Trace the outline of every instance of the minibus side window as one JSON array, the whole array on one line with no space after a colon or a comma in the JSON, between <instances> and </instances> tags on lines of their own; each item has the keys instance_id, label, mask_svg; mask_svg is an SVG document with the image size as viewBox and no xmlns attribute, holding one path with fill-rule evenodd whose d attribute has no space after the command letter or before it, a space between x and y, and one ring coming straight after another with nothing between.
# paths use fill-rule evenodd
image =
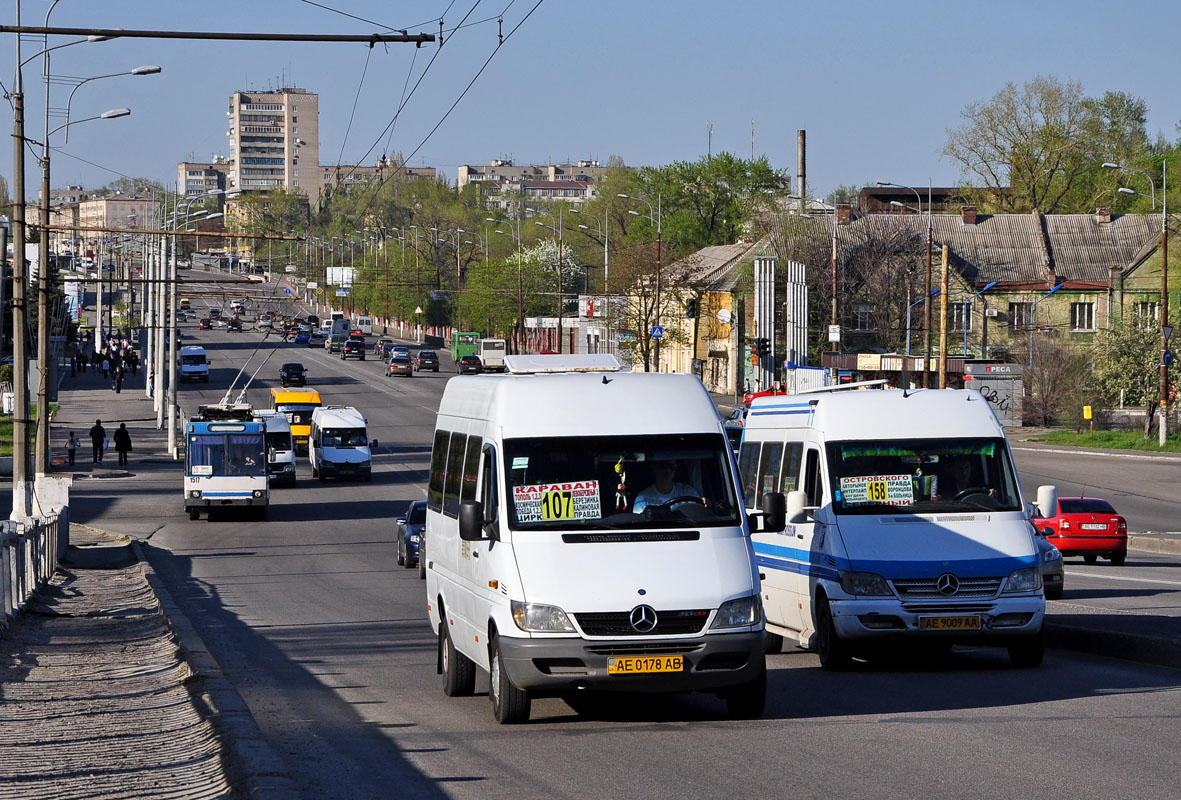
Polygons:
<instances>
[{"instance_id":1,"label":"minibus side window","mask_svg":"<svg viewBox=\"0 0 1181 800\"><path fill-rule=\"evenodd\" d=\"M435 432L430 469L427 499L428 508L435 511L440 511L442 507L445 469L450 434L442 429Z\"/></svg>"},{"instance_id":2,"label":"minibus side window","mask_svg":"<svg viewBox=\"0 0 1181 800\"><path fill-rule=\"evenodd\" d=\"M802 487L806 494L806 507L818 508L822 503L822 487L820 471L820 457L819 450L809 447L805 464Z\"/></svg>"},{"instance_id":3,"label":"minibus side window","mask_svg":"<svg viewBox=\"0 0 1181 800\"><path fill-rule=\"evenodd\" d=\"M785 447L780 491L786 494L799 488L798 479L803 452L803 442L787 442Z\"/></svg>"},{"instance_id":4,"label":"minibus side window","mask_svg":"<svg viewBox=\"0 0 1181 800\"><path fill-rule=\"evenodd\" d=\"M779 482L783 451L783 443L764 443L760 460L756 483L755 506L757 507L765 494L779 492Z\"/></svg>"},{"instance_id":5,"label":"minibus side window","mask_svg":"<svg viewBox=\"0 0 1181 800\"><path fill-rule=\"evenodd\" d=\"M463 463L462 482L460 489L460 501L471 501L476 499L476 494L482 441L479 436L468 436L466 455Z\"/></svg>"},{"instance_id":6,"label":"minibus side window","mask_svg":"<svg viewBox=\"0 0 1181 800\"><path fill-rule=\"evenodd\" d=\"M446 475L443 496L443 513L448 516L458 517L459 492L462 479L466 441L468 437L464 434L458 433L452 433L446 465Z\"/></svg>"},{"instance_id":7,"label":"minibus side window","mask_svg":"<svg viewBox=\"0 0 1181 800\"><path fill-rule=\"evenodd\" d=\"M743 488L744 508L755 508L755 497L757 485L757 471L760 443L748 441L742 444L739 460L739 472Z\"/></svg>"},{"instance_id":8,"label":"minibus side window","mask_svg":"<svg viewBox=\"0 0 1181 800\"><path fill-rule=\"evenodd\" d=\"M485 525L497 526L498 516L498 506L495 462L496 464L496 449L490 444L485 444L483 448L483 460L481 472L480 498L483 506Z\"/></svg>"}]
</instances>

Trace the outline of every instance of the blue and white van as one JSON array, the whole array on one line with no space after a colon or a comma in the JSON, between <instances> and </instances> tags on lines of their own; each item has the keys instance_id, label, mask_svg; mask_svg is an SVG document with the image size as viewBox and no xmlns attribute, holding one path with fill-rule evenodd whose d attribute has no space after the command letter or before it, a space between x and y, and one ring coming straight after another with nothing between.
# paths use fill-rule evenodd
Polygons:
<instances>
[{"instance_id":1,"label":"blue and white van","mask_svg":"<svg viewBox=\"0 0 1181 800\"><path fill-rule=\"evenodd\" d=\"M973 390L916 390L822 391L755 399L747 418L738 462L746 508L756 510L764 493L782 492L787 498L786 528L752 534L760 570L770 646L774 649L785 639L817 651L826 669L843 669L851 660L892 642L944 650L954 643L1005 646L1017 666L1038 666L1043 656L1045 602L1039 571L1039 554L1005 434L986 400ZM1040 487L1039 507L1055 500L1055 487Z\"/></svg>"}]
</instances>

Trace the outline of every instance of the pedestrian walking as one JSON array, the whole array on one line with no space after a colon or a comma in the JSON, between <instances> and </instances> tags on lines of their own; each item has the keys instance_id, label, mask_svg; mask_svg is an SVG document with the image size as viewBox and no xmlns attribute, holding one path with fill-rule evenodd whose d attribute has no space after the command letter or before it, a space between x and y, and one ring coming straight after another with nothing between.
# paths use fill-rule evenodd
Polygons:
<instances>
[{"instance_id":1,"label":"pedestrian walking","mask_svg":"<svg viewBox=\"0 0 1181 800\"><path fill-rule=\"evenodd\" d=\"M121 393L122 384L124 379L124 369L122 365L120 365L116 368L115 375L115 383L114 387L116 393Z\"/></svg>"},{"instance_id":2,"label":"pedestrian walking","mask_svg":"<svg viewBox=\"0 0 1181 800\"><path fill-rule=\"evenodd\" d=\"M76 452L79 442L74 433L71 430L66 445L68 456L68 463L71 467L75 464Z\"/></svg>"},{"instance_id":3,"label":"pedestrian walking","mask_svg":"<svg viewBox=\"0 0 1181 800\"><path fill-rule=\"evenodd\" d=\"M101 423L101 419L97 419L95 424L89 431L89 435L92 441L93 449L93 463L97 464L102 462L103 451L105 444L106 432Z\"/></svg>"},{"instance_id":4,"label":"pedestrian walking","mask_svg":"<svg viewBox=\"0 0 1181 800\"><path fill-rule=\"evenodd\" d=\"M125 423L120 423L120 427L114 432L114 444L118 454L119 461L119 465L125 466L128 462L127 455L132 449L132 445L130 435Z\"/></svg>"},{"instance_id":5,"label":"pedestrian walking","mask_svg":"<svg viewBox=\"0 0 1181 800\"><path fill-rule=\"evenodd\" d=\"M107 357L104 357L102 361L101 366L103 371L104 379L110 379L110 370L111 366L110 361Z\"/></svg>"},{"instance_id":6,"label":"pedestrian walking","mask_svg":"<svg viewBox=\"0 0 1181 800\"><path fill-rule=\"evenodd\" d=\"M139 359L137 352L133 349L129 354L128 360L130 364L132 372L132 377L137 376L138 371Z\"/></svg>"},{"instance_id":7,"label":"pedestrian walking","mask_svg":"<svg viewBox=\"0 0 1181 800\"><path fill-rule=\"evenodd\" d=\"M154 395L154 385L155 379L154 374L154 370L149 372L147 384L148 394L150 395Z\"/></svg>"}]
</instances>

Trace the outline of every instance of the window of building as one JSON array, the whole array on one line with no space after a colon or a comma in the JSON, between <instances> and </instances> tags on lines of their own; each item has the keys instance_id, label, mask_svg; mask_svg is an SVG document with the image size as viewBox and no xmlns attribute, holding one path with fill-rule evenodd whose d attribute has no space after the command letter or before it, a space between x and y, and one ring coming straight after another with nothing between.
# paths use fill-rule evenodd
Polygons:
<instances>
[{"instance_id":1,"label":"window of building","mask_svg":"<svg viewBox=\"0 0 1181 800\"><path fill-rule=\"evenodd\" d=\"M950 330L962 332L966 330L970 330L971 314L971 309L970 302L960 302L950 302L947 309L948 323L948 329Z\"/></svg>"},{"instance_id":2,"label":"window of building","mask_svg":"<svg viewBox=\"0 0 1181 800\"><path fill-rule=\"evenodd\" d=\"M1095 329L1094 318L1094 302L1077 302L1071 304L1071 329L1074 331L1091 331Z\"/></svg>"},{"instance_id":3,"label":"window of building","mask_svg":"<svg viewBox=\"0 0 1181 800\"><path fill-rule=\"evenodd\" d=\"M1156 302L1139 302L1135 304L1135 314L1138 319L1144 322L1151 322L1156 323L1159 319L1159 304Z\"/></svg>"},{"instance_id":4,"label":"window of building","mask_svg":"<svg viewBox=\"0 0 1181 800\"><path fill-rule=\"evenodd\" d=\"M1010 330L1028 330L1031 324L1032 310L1032 304L1027 302L1010 302L1008 308L1008 317Z\"/></svg>"},{"instance_id":5,"label":"window of building","mask_svg":"<svg viewBox=\"0 0 1181 800\"><path fill-rule=\"evenodd\" d=\"M872 318L873 306L866 304L860 304L855 307L856 330L861 331L867 331L872 330Z\"/></svg>"}]
</instances>

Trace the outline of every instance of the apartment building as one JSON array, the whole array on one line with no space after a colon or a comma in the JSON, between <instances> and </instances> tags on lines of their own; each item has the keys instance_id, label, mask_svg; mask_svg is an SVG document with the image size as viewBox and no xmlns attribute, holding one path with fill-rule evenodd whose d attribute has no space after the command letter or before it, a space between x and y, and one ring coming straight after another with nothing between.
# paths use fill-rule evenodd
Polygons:
<instances>
[{"instance_id":1,"label":"apartment building","mask_svg":"<svg viewBox=\"0 0 1181 800\"><path fill-rule=\"evenodd\" d=\"M384 155L375 166L351 165L320 165L321 183L322 190L348 189L357 186L367 185L374 181L379 181L396 173L407 178L423 178L434 180L438 177L435 167L404 167L400 169Z\"/></svg>"},{"instance_id":2,"label":"apartment building","mask_svg":"<svg viewBox=\"0 0 1181 800\"><path fill-rule=\"evenodd\" d=\"M510 160L494 160L488 165L462 165L458 166L457 189L462 192L465 186L472 184L479 187L487 205L494 207L504 207L513 199L523 194L527 200L564 201L573 204L581 204L597 195L596 183L604 178L609 168L591 160L579 161L575 164L553 165L516 165Z\"/></svg>"},{"instance_id":3,"label":"apartment building","mask_svg":"<svg viewBox=\"0 0 1181 800\"><path fill-rule=\"evenodd\" d=\"M226 188L229 192L267 191L278 188L302 190L313 206L318 205L322 184L319 160L318 95L301 88L285 88L269 92L237 91L230 97L228 111L229 167Z\"/></svg>"},{"instance_id":4,"label":"apartment building","mask_svg":"<svg viewBox=\"0 0 1181 800\"><path fill-rule=\"evenodd\" d=\"M178 164L177 184L179 193L187 197L193 197L227 189L228 176L233 166L229 159L216 155L211 162L182 162Z\"/></svg>"},{"instance_id":5,"label":"apartment building","mask_svg":"<svg viewBox=\"0 0 1181 800\"><path fill-rule=\"evenodd\" d=\"M83 200L78 205L78 225L82 228L94 227L103 228L143 228L158 224L160 212L160 202L152 198L133 195L116 195L113 196ZM97 238L100 234L83 232L83 238Z\"/></svg>"}]
</instances>

